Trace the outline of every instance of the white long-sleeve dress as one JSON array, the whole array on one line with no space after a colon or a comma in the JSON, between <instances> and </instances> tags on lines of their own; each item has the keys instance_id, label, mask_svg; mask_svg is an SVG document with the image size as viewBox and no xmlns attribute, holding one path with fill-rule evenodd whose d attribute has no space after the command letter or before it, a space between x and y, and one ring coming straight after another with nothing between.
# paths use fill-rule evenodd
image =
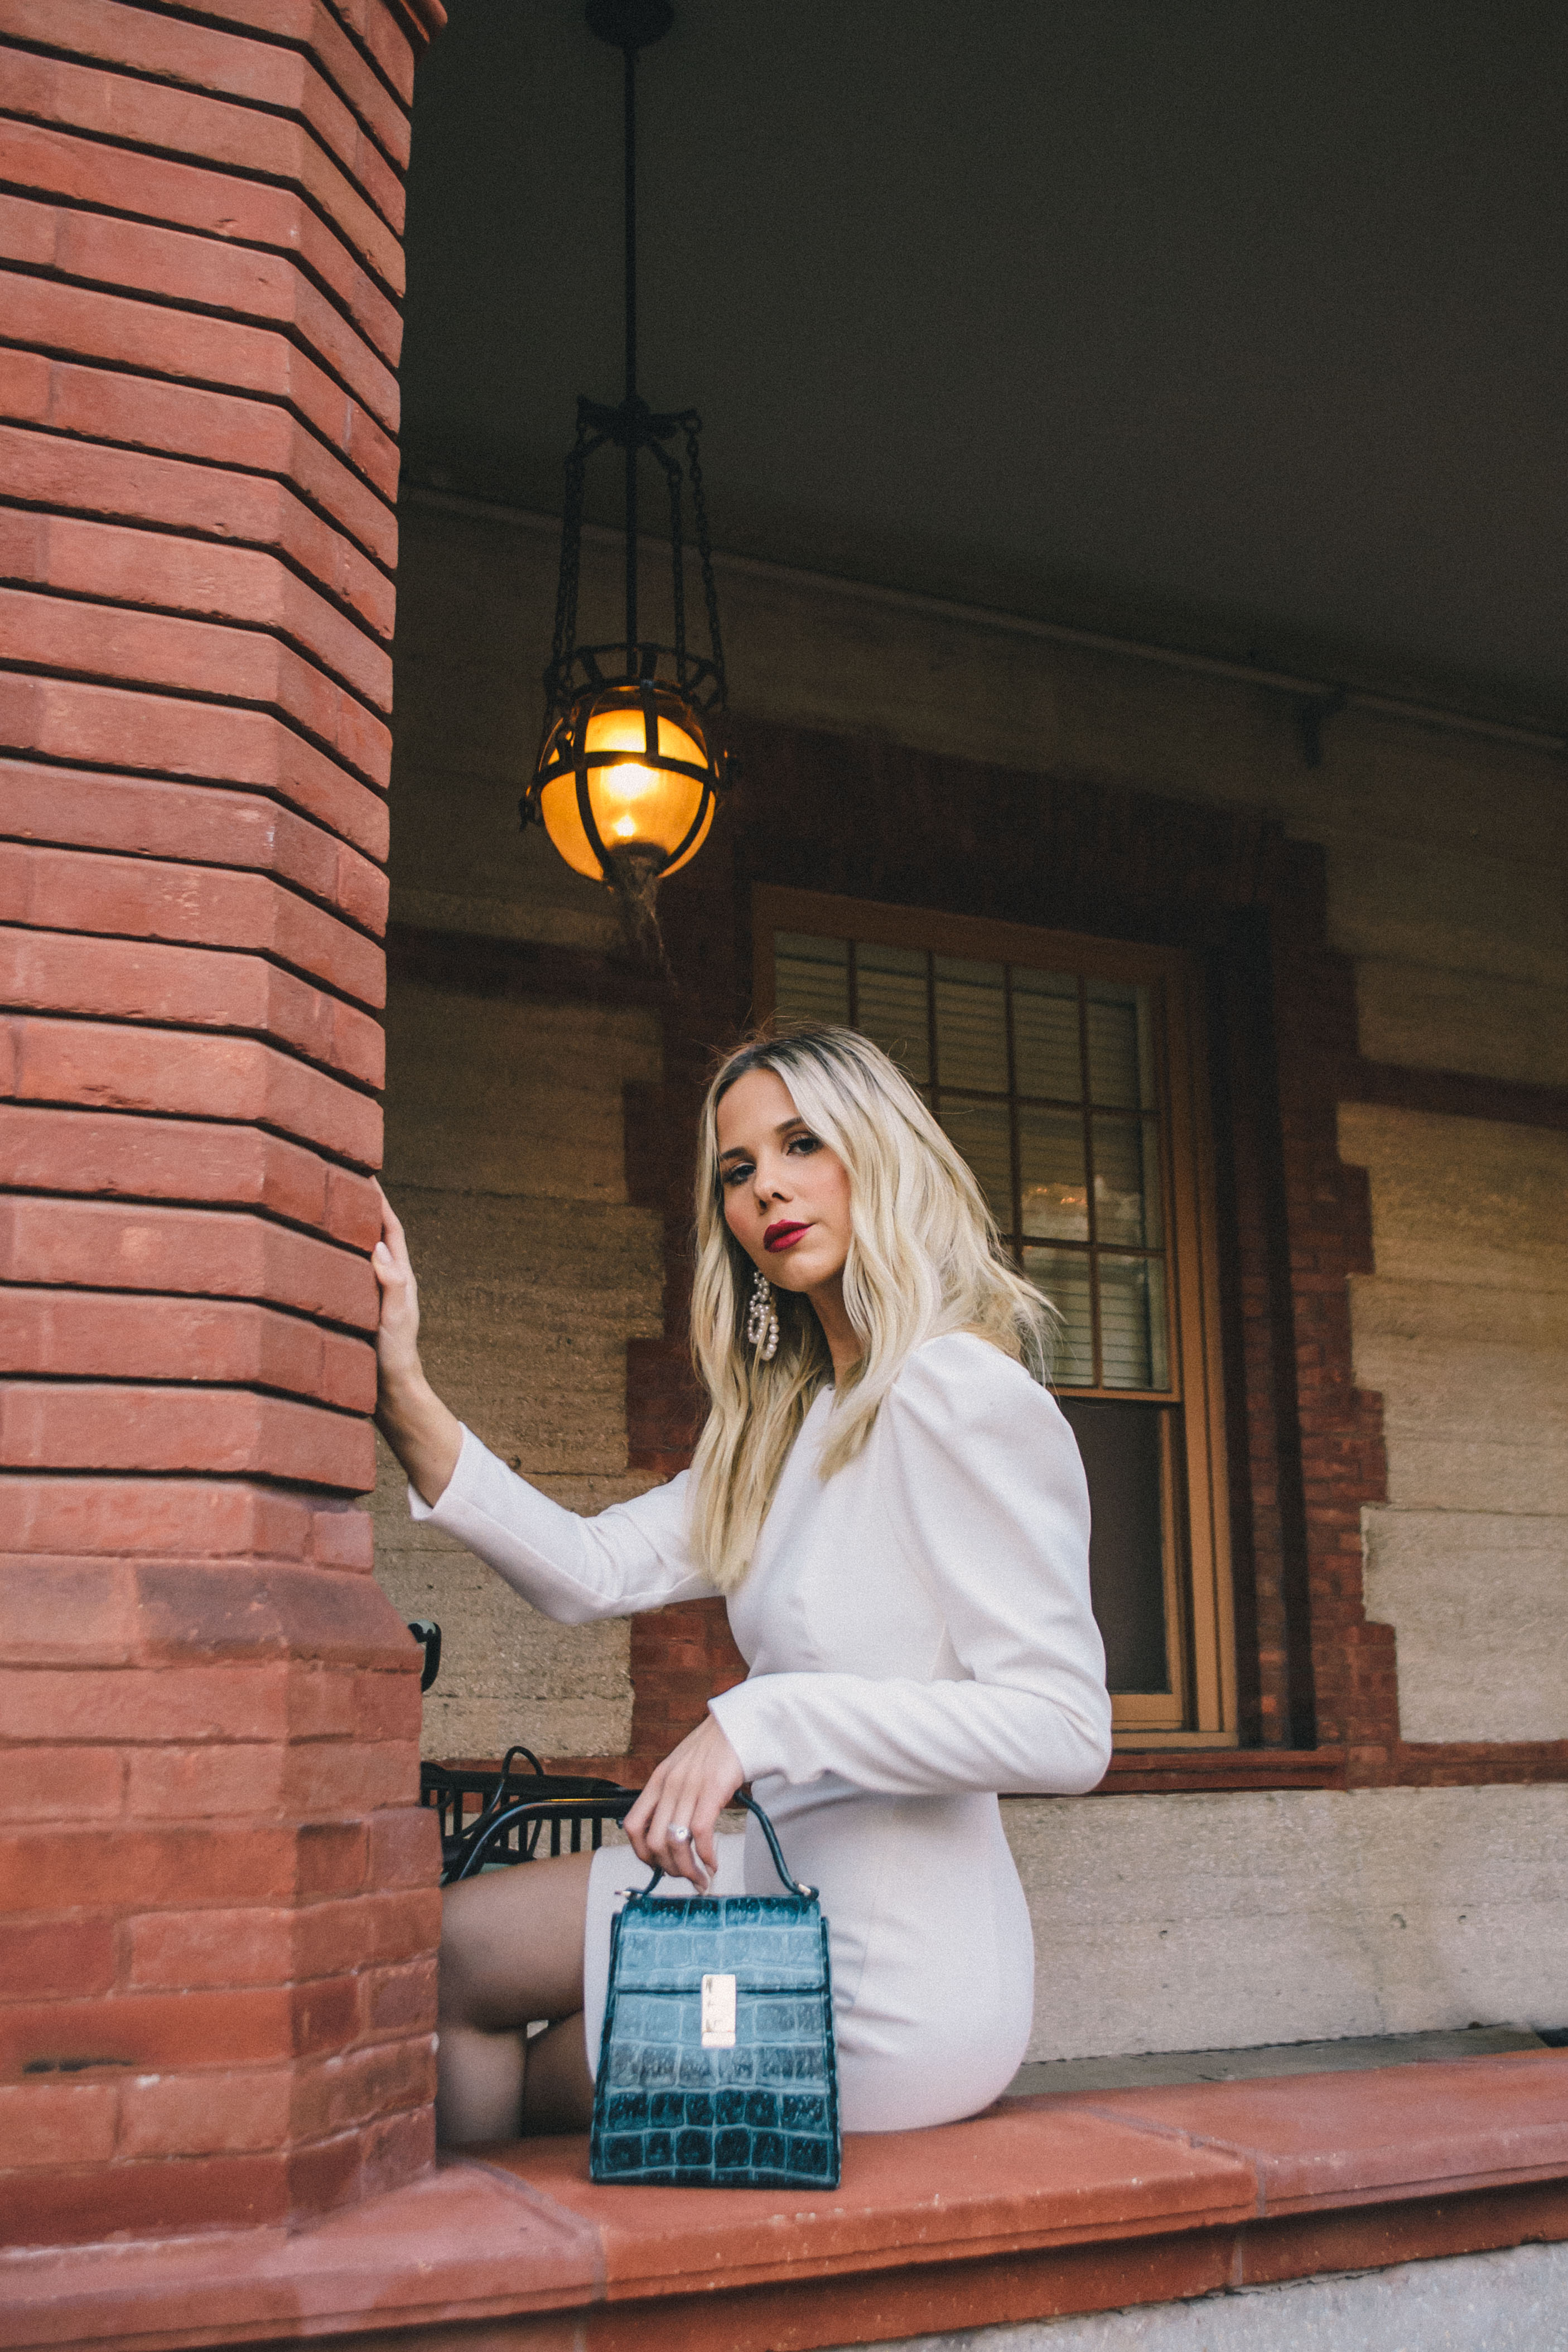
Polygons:
<instances>
[{"instance_id":1,"label":"white long-sleeve dress","mask_svg":"<svg viewBox=\"0 0 1568 2352\"><path fill-rule=\"evenodd\" d=\"M746 1580L728 1597L728 1618L749 1678L709 1703L777 1829L793 1874L818 1887L830 1927L842 2125L850 2131L931 2126L978 2112L1005 2088L1024 2055L1033 2015L1033 1945L1026 1903L1001 1826L997 1791L1084 1792L1102 1778L1110 1756L1110 1706L1088 1585L1088 1493L1074 1439L1055 1402L1016 1363L974 1334L948 1334L915 1350L888 1394L860 1456L824 1482L817 1471L834 1395L819 1394L786 1464ZM714 1594L686 1538L686 1476L586 1520L543 1497L466 1433L455 1474L433 1511L410 1492L413 1510L462 1539L549 1617L579 1623ZM590 2064L596 2063L614 1890L638 1879L623 1849L603 1849L591 1868L584 1995ZM756 1824L726 1841L718 1891L778 1891Z\"/></svg>"}]
</instances>

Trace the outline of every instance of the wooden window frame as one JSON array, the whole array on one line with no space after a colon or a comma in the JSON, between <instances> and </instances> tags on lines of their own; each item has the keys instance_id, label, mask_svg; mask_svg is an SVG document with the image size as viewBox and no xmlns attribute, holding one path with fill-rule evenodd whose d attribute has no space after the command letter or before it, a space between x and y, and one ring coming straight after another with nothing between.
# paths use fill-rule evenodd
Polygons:
<instances>
[{"instance_id":1,"label":"wooden window frame","mask_svg":"<svg viewBox=\"0 0 1568 2352\"><path fill-rule=\"evenodd\" d=\"M768 1019L775 1007L774 933L796 932L1142 984L1148 989L1154 1031L1157 1111L1167 1147L1161 1154L1167 1251L1171 1387L1158 1391L1063 1389L1066 1395L1157 1402L1178 1409L1181 1443L1176 1451L1176 1412L1162 1420L1167 1448L1166 1607L1174 1669L1170 1694L1117 1696L1113 1702L1115 1745L1129 1748L1232 1747L1238 1742L1236 1670L1212 1135L1204 1075L1207 1066L1201 992L1191 960L1181 949L1114 941L983 919L759 885L753 890L754 1002L758 1020Z\"/></svg>"}]
</instances>

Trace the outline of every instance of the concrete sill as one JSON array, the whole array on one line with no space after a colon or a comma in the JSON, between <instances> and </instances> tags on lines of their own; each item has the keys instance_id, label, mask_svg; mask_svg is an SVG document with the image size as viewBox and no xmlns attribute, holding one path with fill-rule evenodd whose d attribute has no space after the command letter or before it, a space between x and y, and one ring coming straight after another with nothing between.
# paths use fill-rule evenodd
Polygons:
<instances>
[{"instance_id":1,"label":"concrete sill","mask_svg":"<svg viewBox=\"0 0 1568 2352\"><path fill-rule=\"evenodd\" d=\"M1137 1734L1120 1735L1106 1775L1092 1793L1097 1796L1133 1793L1342 1789L1346 1785L1347 1754L1342 1747L1308 1749L1207 1748L1190 1735L1182 1745L1140 1745Z\"/></svg>"},{"instance_id":2,"label":"concrete sill","mask_svg":"<svg viewBox=\"0 0 1568 2352\"><path fill-rule=\"evenodd\" d=\"M1335 2074L1010 2098L967 2125L849 2141L841 2189L829 2196L598 2188L590 2183L581 2137L510 2144L447 2161L423 2181L293 2236L271 2231L11 2254L0 2265L0 2342L8 2347L188 2347L342 2336L456 2352L462 2343L559 2352L787 2352L1198 2295L1225 2288L1568 2236L1568 2053L1535 2053Z\"/></svg>"}]
</instances>

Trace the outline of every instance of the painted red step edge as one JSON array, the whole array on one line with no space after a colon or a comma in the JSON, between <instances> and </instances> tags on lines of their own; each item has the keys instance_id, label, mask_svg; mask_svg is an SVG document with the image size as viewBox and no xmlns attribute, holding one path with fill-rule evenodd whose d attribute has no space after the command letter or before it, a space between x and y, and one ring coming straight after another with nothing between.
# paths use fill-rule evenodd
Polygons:
<instances>
[{"instance_id":1,"label":"painted red step edge","mask_svg":"<svg viewBox=\"0 0 1568 2352\"><path fill-rule=\"evenodd\" d=\"M527 2142L449 2162L434 2176L290 2236L270 2229L0 2259L0 2346L180 2347L397 2332L400 2344L455 2347L476 2320L508 2317L507 2344L737 2352L887 2340L914 2333L1167 2300L1235 2285L1568 2236L1568 2056L1527 2053L1314 2078L1305 2105L1302 2078L1124 2093L1092 2104L1065 2097L1006 2103L964 2126L850 2139L841 2190L794 2195L595 2188L580 2137ZM1320 2211L1295 2211L1301 2165L1333 2183Z\"/></svg>"}]
</instances>

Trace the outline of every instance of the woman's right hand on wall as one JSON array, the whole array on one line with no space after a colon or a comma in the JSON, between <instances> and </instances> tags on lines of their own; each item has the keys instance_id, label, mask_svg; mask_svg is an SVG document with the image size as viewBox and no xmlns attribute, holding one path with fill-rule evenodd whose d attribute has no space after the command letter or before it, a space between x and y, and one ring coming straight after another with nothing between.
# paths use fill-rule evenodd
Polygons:
<instances>
[{"instance_id":1,"label":"woman's right hand on wall","mask_svg":"<svg viewBox=\"0 0 1568 2352\"><path fill-rule=\"evenodd\" d=\"M377 1343L379 1385L382 1391L423 1378L417 1346L419 1324L418 1284L411 1265L404 1230L378 1182L376 1189L381 1204L382 1231L371 1257L382 1296Z\"/></svg>"},{"instance_id":2,"label":"woman's right hand on wall","mask_svg":"<svg viewBox=\"0 0 1568 2352\"><path fill-rule=\"evenodd\" d=\"M462 1426L428 1385L418 1351L419 1312L418 1291L402 1224L378 1184L383 1232L371 1255L371 1265L381 1290L381 1311L376 1340L378 1377L377 1423L424 1502L434 1507L452 1477L462 1448Z\"/></svg>"}]
</instances>

